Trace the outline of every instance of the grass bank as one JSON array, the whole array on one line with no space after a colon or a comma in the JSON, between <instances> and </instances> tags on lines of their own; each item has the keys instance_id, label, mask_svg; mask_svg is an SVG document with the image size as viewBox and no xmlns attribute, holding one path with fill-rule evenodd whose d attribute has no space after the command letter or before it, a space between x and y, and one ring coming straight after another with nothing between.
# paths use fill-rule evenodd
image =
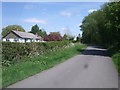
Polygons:
<instances>
[{"instance_id":1,"label":"grass bank","mask_svg":"<svg viewBox=\"0 0 120 90\"><path fill-rule=\"evenodd\" d=\"M112 58L113 61L117 69L119 76L120 74L120 53L117 53L113 55Z\"/></svg>"},{"instance_id":2,"label":"grass bank","mask_svg":"<svg viewBox=\"0 0 120 90\"><path fill-rule=\"evenodd\" d=\"M52 67L62 62L75 55L80 53L80 49L81 51L85 49L87 47L84 45L79 43L78 45L78 43L74 45L66 48L62 48L54 52L48 53L50 54L45 54L43 55L30 58L27 59L30 59L24 62L20 62L17 64L13 65L9 67L3 67L2 70L2 86L3 88L14 83L24 79L28 77L38 73L42 71Z\"/></svg>"},{"instance_id":3,"label":"grass bank","mask_svg":"<svg viewBox=\"0 0 120 90\"><path fill-rule=\"evenodd\" d=\"M119 75L120 75L120 50L117 46L113 46L113 45L109 47L108 50L109 53L112 58L113 61L115 65Z\"/></svg>"}]
</instances>

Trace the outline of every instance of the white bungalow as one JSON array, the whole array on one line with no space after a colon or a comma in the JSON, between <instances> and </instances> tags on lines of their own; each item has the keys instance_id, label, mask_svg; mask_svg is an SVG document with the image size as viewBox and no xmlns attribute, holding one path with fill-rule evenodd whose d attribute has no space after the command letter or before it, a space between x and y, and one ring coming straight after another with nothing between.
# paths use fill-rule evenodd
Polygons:
<instances>
[{"instance_id":1,"label":"white bungalow","mask_svg":"<svg viewBox=\"0 0 120 90\"><path fill-rule=\"evenodd\" d=\"M25 32L15 31L11 31L11 32L7 34L7 35L2 38L3 41L16 42L24 42L22 43L27 42L43 42L43 41L42 37L35 35L31 33Z\"/></svg>"}]
</instances>

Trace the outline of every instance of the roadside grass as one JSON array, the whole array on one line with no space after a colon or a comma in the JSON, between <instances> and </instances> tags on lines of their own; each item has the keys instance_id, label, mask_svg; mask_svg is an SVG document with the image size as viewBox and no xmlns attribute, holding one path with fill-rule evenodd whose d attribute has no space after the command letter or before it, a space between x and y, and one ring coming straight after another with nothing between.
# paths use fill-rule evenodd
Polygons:
<instances>
[{"instance_id":1,"label":"roadside grass","mask_svg":"<svg viewBox=\"0 0 120 90\"><path fill-rule=\"evenodd\" d=\"M54 52L50 52L50 53L39 56L36 56L35 58L35 56L31 58L28 58L28 60L23 62L19 62L18 64L13 65L9 67L2 67L2 87L4 88L10 85L26 78L36 74L42 71L52 67L68 59L69 58L74 56L75 55L80 53L80 49L81 51L84 50L87 46L84 45L79 43L78 45L78 43L76 44L73 46L72 46L65 48L61 48Z\"/></svg>"},{"instance_id":2,"label":"roadside grass","mask_svg":"<svg viewBox=\"0 0 120 90\"><path fill-rule=\"evenodd\" d=\"M0 64L0 90L2 87L2 69Z\"/></svg>"},{"instance_id":3,"label":"roadside grass","mask_svg":"<svg viewBox=\"0 0 120 90\"><path fill-rule=\"evenodd\" d=\"M115 65L119 75L120 75L120 51L118 47L115 45L110 46L108 49L107 49L109 53L112 58L113 61Z\"/></svg>"},{"instance_id":4,"label":"roadside grass","mask_svg":"<svg viewBox=\"0 0 120 90\"><path fill-rule=\"evenodd\" d=\"M113 55L112 58L113 61L117 69L119 76L120 74L120 53L117 53Z\"/></svg>"}]
</instances>

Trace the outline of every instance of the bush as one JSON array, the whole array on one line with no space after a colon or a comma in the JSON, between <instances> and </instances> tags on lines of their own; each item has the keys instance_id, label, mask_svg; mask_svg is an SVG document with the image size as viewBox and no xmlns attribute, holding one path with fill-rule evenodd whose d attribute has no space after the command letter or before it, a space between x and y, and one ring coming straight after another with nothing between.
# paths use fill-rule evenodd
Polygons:
<instances>
[{"instance_id":1,"label":"bush","mask_svg":"<svg viewBox=\"0 0 120 90\"><path fill-rule=\"evenodd\" d=\"M115 54L112 56L113 61L115 64L119 74L120 76L120 52Z\"/></svg>"},{"instance_id":2,"label":"bush","mask_svg":"<svg viewBox=\"0 0 120 90\"><path fill-rule=\"evenodd\" d=\"M10 66L10 65L20 61L20 59L27 56L28 57L37 55L41 55L47 53L49 53L54 50L54 51L59 49L60 48L61 48L69 44L71 42L65 41L51 41L49 42L39 42L25 43L9 42L2 42L2 65L6 66Z\"/></svg>"}]
</instances>

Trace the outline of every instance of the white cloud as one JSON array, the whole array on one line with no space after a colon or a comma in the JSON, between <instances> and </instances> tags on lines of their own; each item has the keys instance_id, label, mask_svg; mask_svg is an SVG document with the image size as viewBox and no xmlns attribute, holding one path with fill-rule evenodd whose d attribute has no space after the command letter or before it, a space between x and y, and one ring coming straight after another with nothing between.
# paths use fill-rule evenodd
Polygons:
<instances>
[{"instance_id":1,"label":"white cloud","mask_svg":"<svg viewBox=\"0 0 120 90\"><path fill-rule=\"evenodd\" d=\"M27 4L23 7L26 9L31 9L35 6L33 5L29 5Z\"/></svg>"},{"instance_id":2,"label":"white cloud","mask_svg":"<svg viewBox=\"0 0 120 90\"><path fill-rule=\"evenodd\" d=\"M61 15L70 17L72 14L71 12L60 12Z\"/></svg>"},{"instance_id":3,"label":"white cloud","mask_svg":"<svg viewBox=\"0 0 120 90\"><path fill-rule=\"evenodd\" d=\"M61 28L61 30L66 31L70 29L68 28L65 27Z\"/></svg>"},{"instance_id":4,"label":"white cloud","mask_svg":"<svg viewBox=\"0 0 120 90\"><path fill-rule=\"evenodd\" d=\"M91 9L87 11L90 13L91 13L95 11L97 11L97 9Z\"/></svg>"},{"instance_id":5,"label":"white cloud","mask_svg":"<svg viewBox=\"0 0 120 90\"><path fill-rule=\"evenodd\" d=\"M22 21L32 23L37 23L46 24L48 22L46 20L42 20L34 18L29 18L31 19L26 19Z\"/></svg>"}]
</instances>

